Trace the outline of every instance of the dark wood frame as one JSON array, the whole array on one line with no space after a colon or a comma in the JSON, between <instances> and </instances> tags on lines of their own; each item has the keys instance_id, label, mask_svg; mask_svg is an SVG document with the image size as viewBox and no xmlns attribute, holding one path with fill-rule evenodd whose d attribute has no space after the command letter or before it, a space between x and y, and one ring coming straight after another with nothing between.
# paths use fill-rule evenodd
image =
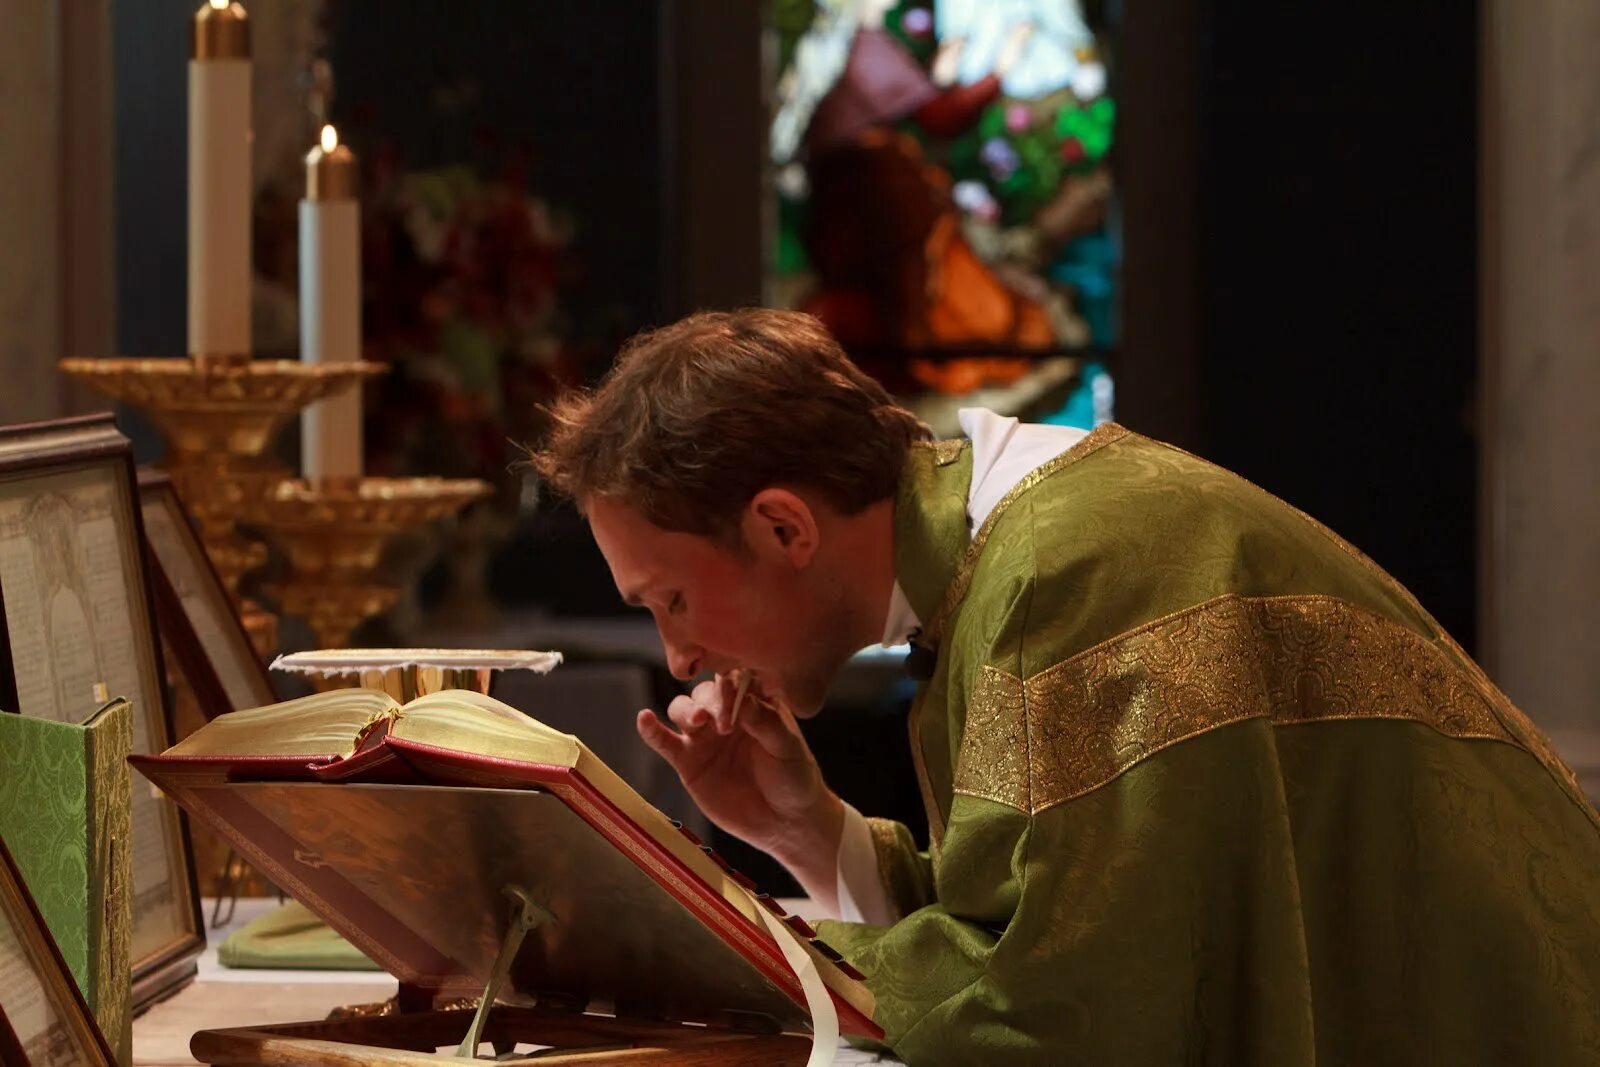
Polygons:
<instances>
[{"instance_id":1,"label":"dark wood frame","mask_svg":"<svg viewBox=\"0 0 1600 1067\"><path fill-rule=\"evenodd\" d=\"M131 445L117 429L110 412L0 428L0 482L23 477L72 473L101 464L110 464L112 479L122 479L129 517L128 550L137 574L138 588L129 591L130 604L143 602L151 663L147 664L153 698L160 704L150 723L157 735L152 746L157 752L171 744L173 725L154 603L152 575L146 556L142 514ZM178 890L187 894L186 927L177 938L153 956L135 961L132 976L132 1008L136 1014L177 991L196 975L195 959L205 948L204 927L187 815L174 804L170 809L178 851L174 865L179 869ZM0 583L0 698L6 708L19 710L16 668ZM129 622L136 626L137 613Z\"/></svg>"},{"instance_id":2,"label":"dark wood frame","mask_svg":"<svg viewBox=\"0 0 1600 1067\"><path fill-rule=\"evenodd\" d=\"M269 672L257 656L249 636L200 539L199 534L166 473L142 468L137 473L141 509L170 508L187 542L182 546L191 568L191 579L208 586L204 594L226 612L225 626L231 624L232 632L224 636L231 646L229 652L241 661L233 666L249 674L257 690L250 703L240 704L230 698L224 674L211 650L207 648L178 596L178 587L147 535L145 540L159 627L165 644L194 695L207 721L222 713L273 703L278 699Z\"/></svg>"},{"instance_id":3,"label":"dark wood frame","mask_svg":"<svg viewBox=\"0 0 1600 1067\"><path fill-rule=\"evenodd\" d=\"M37 961L42 960L50 972L38 975L52 1006L74 1037L79 1050L86 1054L93 1067L116 1067L117 1061L77 986L4 841L0 838L0 918L16 929L24 952ZM4 1011L4 991L0 991L0 1063L25 1067L30 1063ZM12 915L5 906L8 895L20 903L19 914Z\"/></svg>"}]
</instances>

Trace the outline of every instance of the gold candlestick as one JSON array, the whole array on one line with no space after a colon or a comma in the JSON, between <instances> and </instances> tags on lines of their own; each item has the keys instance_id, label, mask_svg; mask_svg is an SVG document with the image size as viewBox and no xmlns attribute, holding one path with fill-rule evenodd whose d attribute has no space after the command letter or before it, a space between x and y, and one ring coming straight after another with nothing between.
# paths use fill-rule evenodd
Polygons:
<instances>
[{"instance_id":1,"label":"gold candlestick","mask_svg":"<svg viewBox=\"0 0 1600 1067\"><path fill-rule=\"evenodd\" d=\"M286 555L290 574L275 590L282 612L305 619L323 649L344 648L357 625L393 605L401 590L383 580L378 571L382 550L396 534L452 514L492 491L486 481L421 478L328 479L312 483L298 479L283 481L255 506L256 518Z\"/></svg>"},{"instance_id":2,"label":"gold candlestick","mask_svg":"<svg viewBox=\"0 0 1600 1067\"><path fill-rule=\"evenodd\" d=\"M337 393L387 369L383 364L363 362L312 365L290 360L252 360L245 356L201 356L180 358L63 359L59 369L101 393L147 413L161 431L168 449L160 464L170 472L175 490L196 522L206 548L244 620L259 654L266 656L276 645L276 619L258 605L239 596L240 577L266 560L265 546L243 539L237 523L248 520L256 502L271 493L291 472L264 453L287 421L309 403Z\"/></svg>"}]
</instances>

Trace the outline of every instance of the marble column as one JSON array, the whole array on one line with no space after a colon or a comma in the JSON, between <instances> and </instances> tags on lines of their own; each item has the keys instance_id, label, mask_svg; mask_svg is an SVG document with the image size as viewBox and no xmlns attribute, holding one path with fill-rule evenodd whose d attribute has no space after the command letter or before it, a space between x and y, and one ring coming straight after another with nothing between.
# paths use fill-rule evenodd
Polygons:
<instances>
[{"instance_id":1,"label":"marble column","mask_svg":"<svg viewBox=\"0 0 1600 1067\"><path fill-rule=\"evenodd\" d=\"M1482 371L1483 473L1482 644L1484 664L1513 700L1543 727L1579 773L1591 795L1600 797L1600 7L1591 0L1488 0L1483 4L1482 161Z\"/></svg>"}]
</instances>

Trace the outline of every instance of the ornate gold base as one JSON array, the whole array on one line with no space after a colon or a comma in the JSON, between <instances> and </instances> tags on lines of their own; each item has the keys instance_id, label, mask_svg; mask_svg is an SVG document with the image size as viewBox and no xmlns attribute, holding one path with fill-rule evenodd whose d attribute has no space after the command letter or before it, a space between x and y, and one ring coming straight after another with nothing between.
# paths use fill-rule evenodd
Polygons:
<instances>
[{"instance_id":1,"label":"ornate gold base","mask_svg":"<svg viewBox=\"0 0 1600 1067\"><path fill-rule=\"evenodd\" d=\"M276 590L282 611L306 619L322 648L344 648L357 625L391 606L400 596L400 590L379 578L378 569L384 547L397 534L454 513L490 492L489 484L476 480L362 478L311 483L301 480L284 481L257 506L257 520L287 555L289 575Z\"/></svg>"}]
</instances>

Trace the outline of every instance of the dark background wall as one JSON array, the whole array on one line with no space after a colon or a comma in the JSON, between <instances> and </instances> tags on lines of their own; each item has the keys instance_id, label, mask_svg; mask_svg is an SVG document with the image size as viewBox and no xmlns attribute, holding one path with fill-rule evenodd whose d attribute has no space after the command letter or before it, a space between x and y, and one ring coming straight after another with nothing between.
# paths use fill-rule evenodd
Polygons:
<instances>
[{"instance_id":1,"label":"dark background wall","mask_svg":"<svg viewBox=\"0 0 1600 1067\"><path fill-rule=\"evenodd\" d=\"M328 52L337 82L334 115L358 137L394 149L409 170L480 160L490 167L513 157L526 167L528 185L553 206L570 212L577 226L572 253L589 280L579 296L625 331L659 319L667 266L662 259L665 198L660 88L661 6L653 3L609 4L578 0L542 0L538 3L397 4L376 0L329 0L327 23Z\"/></svg>"},{"instance_id":2,"label":"dark background wall","mask_svg":"<svg viewBox=\"0 0 1600 1067\"><path fill-rule=\"evenodd\" d=\"M1233 469L1329 524L1404 582L1452 634L1470 647L1475 637L1476 449L1473 411L1477 349L1477 4L1384 5L1364 0L1337 9L1182 0L1172 5L1127 5L1120 165L1128 233L1124 346L1118 415L1134 428L1173 440Z\"/></svg>"},{"instance_id":3,"label":"dark background wall","mask_svg":"<svg viewBox=\"0 0 1600 1067\"><path fill-rule=\"evenodd\" d=\"M1477 365L1477 4L1341 4L1335 29L1330 11L1295 5L1216 5L1205 72L1211 105L1202 142L1202 256L1205 302L1204 424L1214 457L1324 520L1398 576L1456 637L1470 647L1475 639L1476 449L1471 422Z\"/></svg>"},{"instance_id":4,"label":"dark background wall","mask_svg":"<svg viewBox=\"0 0 1600 1067\"><path fill-rule=\"evenodd\" d=\"M187 46L183 31L197 6L189 0L126 0L113 11L113 50L115 113L117 335L118 351L125 355L162 356L183 354L186 344L187 196L186 143Z\"/></svg>"}]
</instances>

